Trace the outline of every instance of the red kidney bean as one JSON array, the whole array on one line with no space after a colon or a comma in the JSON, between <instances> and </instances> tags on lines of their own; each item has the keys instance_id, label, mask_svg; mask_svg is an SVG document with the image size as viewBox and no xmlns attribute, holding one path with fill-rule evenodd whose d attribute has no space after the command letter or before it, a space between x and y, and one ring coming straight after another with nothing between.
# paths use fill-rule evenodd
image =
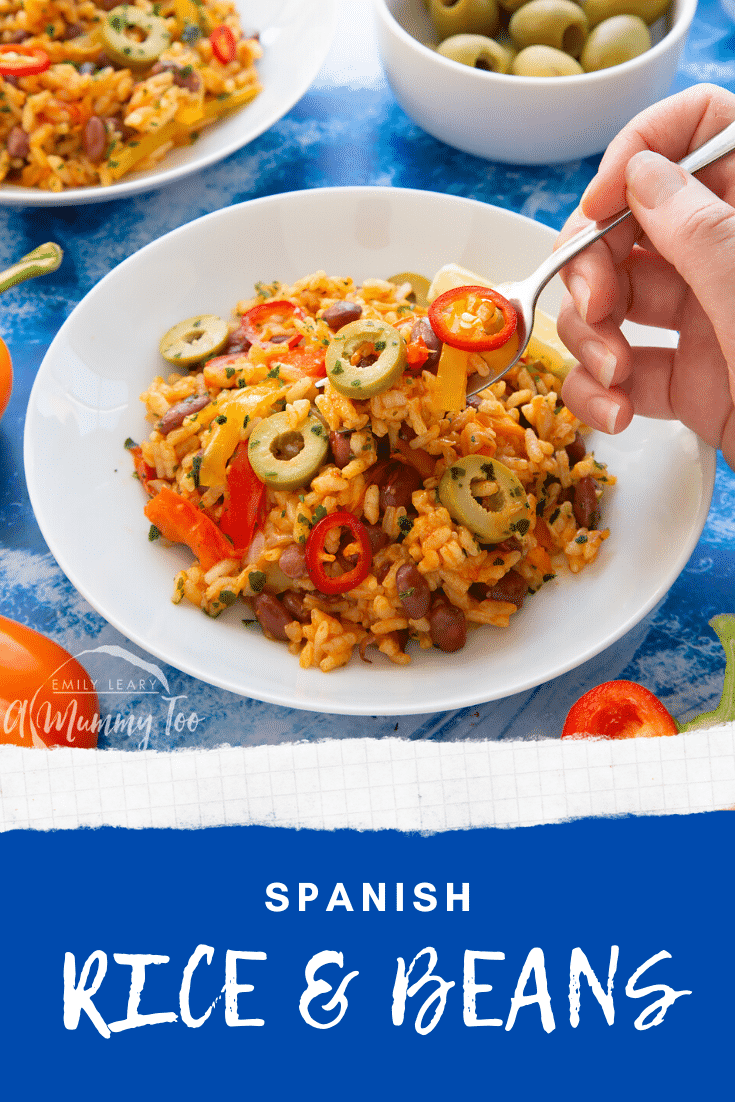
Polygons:
<instances>
[{"instance_id":1,"label":"red kidney bean","mask_svg":"<svg viewBox=\"0 0 735 1102\"><path fill-rule=\"evenodd\" d=\"M66 26L62 35L62 40L69 41L80 36L85 33L85 29L80 23L71 23Z\"/></svg>"},{"instance_id":2,"label":"red kidney bean","mask_svg":"<svg viewBox=\"0 0 735 1102\"><path fill-rule=\"evenodd\" d=\"M329 441L335 465L341 470L354 458L351 449L350 442L351 434L335 431L331 431L329 435Z\"/></svg>"},{"instance_id":3,"label":"red kidney bean","mask_svg":"<svg viewBox=\"0 0 735 1102\"><path fill-rule=\"evenodd\" d=\"M579 526L589 529L596 529L599 523L599 511L595 480L590 476L586 476L577 483L574 490L573 509L576 520Z\"/></svg>"},{"instance_id":4,"label":"red kidney bean","mask_svg":"<svg viewBox=\"0 0 735 1102\"><path fill-rule=\"evenodd\" d=\"M378 567L373 572L377 581L381 586L393 564L388 560L386 560Z\"/></svg>"},{"instance_id":5,"label":"red kidney bean","mask_svg":"<svg viewBox=\"0 0 735 1102\"><path fill-rule=\"evenodd\" d=\"M566 449L566 452L571 466L582 460L586 454L586 448L584 440L581 434L577 432L573 441Z\"/></svg>"},{"instance_id":6,"label":"red kidney bean","mask_svg":"<svg viewBox=\"0 0 735 1102\"><path fill-rule=\"evenodd\" d=\"M96 115L92 115L85 125L83 132L83 143L86 154L93 163L99 163L104 157L108 142L107 130L102 119Z\"/></svg>"},{"instance_id":7,"label":"red kidney bean","mask_svg":"<svg viewBox=\"0 0 735 1102\"><path fill-rule=\"evenodd\" d=\"M428 357L422 366L423 369L435 373L437 368L443 347L442 343L434 331L427 317L422 317L414 320L410 335L410 340L415 341L422 338L429 353Z\"/></svg>"},{"instance_id":8,"label":"red kidney bean","mask_svg":"<svg viewBox=\"0 0 735 1102\"><path fill-rule=\"evenodd\" d=\"M295 591L287 591L280 595L280 600L283 606L293 619L298 621L303 624L311 623L311 611L305 606L303 596L299 593Z\"/></svg>"},{"instance_id":9,"label":"red kidney bean","mask_svg":"<svg viewBox=\"0 0 735 1102\"><path fill-rule=\"evenodd\" d=\"M16 30L10 34L10 36L4 41L8 44L19 44L23 42L31 36L30 32L23 30ZM7 80L7 77L3 78Z\"/></svg>"},{"instance_id":10,"label":"red kidney bean","mask_svg":"<svg viewBox=\"0 0 735 1102\"><path fill-rule=\"evenodd\" d=\"M389 505L397 508L403 507L408 511L412 504L411 497L413 492L423 485L420 474L415 468L397 460L389 462L379 484L379 507L383 512Z\"/></svg>"},{"instance_id":11,"label":"red kidney bean","mask_svg":"<svg viewBox=\"0 0 735 1102\"><path fill-rule=\"evenodd\" d=\"M163 416L156 426L161 435L166 435L181 426L186 416L199 411L207 406L211 400L207 394L194 394L171 407Z\"/></svg>"},{"instance_id":12,"label":"red kidney bean","mask_svg":"<svg viewBox=\"0 0 735 1102\"><path fill-rule=\"evenodd\" d=\"M267 637L280 641L288 641L288 637L284 628L295 619L287 610L278 598L271 594L262 592L253 599L253 609L260 625Z\"/></svg>"},{"instance_id":13,"label":"red kidney bean","mask_svg":"<svg viewBox=\"0 0 735 1102\"><path fill-rule=\"evenodd\" d=\"M432 643L441 650L449 653L457 651L464 647L466 641L467 631L465 617L463 611L450 603L438 602L432 607L428 616Z\"/></svg>"},{"instance_id":14,"label":"red kidney bean","mask_svg":"<svg viewBox=\"0 0 735 1102\"><path fill-rule=\"evenodd\" d=\"M372 555L375 556L379 550L380 550L389 544L389 538L380 525L371 525L365 524L365 526L371 546Z\"/></svg>"},{"instance_id":15,"label":"red kidney bean","mask_svg":"<svg viewBox=\"0 0 735 1102\"><path fill-rule=\"evenodd\" d=\"M492 600L510 602L516 605L520 609L523 604L529 588L528 584L521 574L511 569L498 581L488 588L487 596Z\"/></svg>"},{"instance_id":16,"label":"red kidney bean","mask_svg":"<svg viewBox=\"0 0 735 1102\"><path fill-rule=\"evenodd\" d=\"M303 547L296 544L289 544L284 550L281 555L278 564L281 570L288 578L295 579L306 575L307 571L305 557L305 551Z\"/></svg>"},{"instance_id":17,"label":"red kidney bean","mask_svg":"<svg viewBox=\"0 0 735 1102\"><path fill-rule=\"evenodd\" d=\"M201 83L201 79L191 66L182 66L170 61L157 61L151 69L151 75L155 75L162 72L171 72L173 80L173 84L178 87L184 88L192 92L198 92Z\"/></svg>"},{"instance_id":18,"label":"red kidney bean","mask_svg":"<svg viewBox=\"0 0 735 1102\"><path fill-rule=\"evenodd\" d=\"M10 131L6 140L7 151L11 159L25 159L28 155L30 148L29 137L22 127L18 126L14 126Z\"/></svg>"},{"instance_id":19,"label":"red kidney bean","mask_svg":"<svg viewBox=\"0 0 735 1102\"><path fill-rule=\"evenodd\" d=\"M431 591L425 578L413 563L405 563L396 571L396 582L398 594L404 609L409 619L421 619L427 615L431 601Z\"/></svg>"},{"instance_id":20,"label":"red kidney bean","mask_svg":"<svg viewBox=\"0 0 735 1102\"><path fill-rule=\"evenodd\" d=\"M321 316L333 332L336 332L349 323L358 320L362 315L362 308L359 304L345 300L341 300L336 302L326 309Z\"/></svg>"}]
</instances>

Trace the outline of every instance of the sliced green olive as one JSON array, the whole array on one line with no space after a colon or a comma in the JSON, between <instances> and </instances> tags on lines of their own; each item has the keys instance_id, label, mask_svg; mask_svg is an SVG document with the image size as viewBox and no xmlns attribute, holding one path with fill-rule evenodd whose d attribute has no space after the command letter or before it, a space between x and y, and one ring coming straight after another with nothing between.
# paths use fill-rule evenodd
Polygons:
<instances>
[{"instance_id":1,"label":"sliced green olive","mask_svg":"<svg viewBox=\"0 0 735 1102\"><path fill-rule=\"evenodd\" d=\"M227 323L216 315L198 315L179 323L170 329L160 341L159 348L162 356L171 364L181 366L189 366L220 351L226 343L229 335L229 329Z\"/></svg>"},{"instance_id":2,"label":"sliced green olive","mask_svg":"<svg viewBox=\"0 0 735 1102\"><path fill-rule=\"evenodd\" d=\"M411 284L412 292L408 297L413 299L416 305L426 307L428 303L427 296L430 285L430 281L426 277L414 272L404 272L388 277L388 282L399 286L407 282Z\"/></svg>"},{"instance_id":3,"label":"sliced green olive","mask_svg":"<svg viewBox=\"0 0 735 1102\"><path fill-rule=\"evenodd\" d=\"M459 34L450 37L440 44L436 51L443 56L465 65L487 71L502 73L509 73L514 51L507 49L494 39L482 35L466 34Z\"/></svg>"},{"instance_id":4,"label":"sliced green olive","mask_svg":"<svg viewBox=\"0 0 735 1102\"><path fill-rule=\"evenodd\" d=\"M491 36L499 29L499 14L496 0L429 0L429 15L440 42L452 35L462 33L475 33Z\"/></svg>"},{"instance_id":5,"label":"sliced green olive","mask_svg":"<svg viewBox=\"0 0 735 1102\"><path fill-rule=\"evenodd\" d=\"M369 319L360 319L343 327L331 341L325 357L327 374L331 383L341 394L356 399L367 399L387 390L399 379L406 365L406 355L405 342L397 329L380 321Z\"/></svg>"},{"instance_id":6,"label":"sliced green olive","mask_svg":"<svg viewBox=\"0 0 735 1102\"><path fill-rule=\"evenodd\" d=\"M458 460L446 470L438 486L439 498L454 520L471 530L484 543L497 543L514 535L523 536L530 527L530 511L526 493L518 479L508 467L496 460L476 454ZM488 496L487 507L473 494L473 485L479 489L481 482L495 483L495 487Z\"/></svg>"},{"instance_id":7,"label":"sliced green olive","mask_svg":"<svg viewBox=\"0 0 735 1102\"><path fill-rule=\"evenodd\" d=\"M596 71L623 63L646 52L651 46L651 37L647 26L643 20L636 16L618 15L601 22L591 31L580 57L580 63L586 72Z\"/></svg>"},{"instance_id":8,"label":"sliced green olive","mask_svg":"<svg viewBox=\"0 0 735 1102\"><path fill-rule=\"evenodd\" d=\"M515 45L520 49L533 45L544 45L558 49L574 57L578 57L584 45L588 32L588 20L580 6L571 0L530 0L512 15L509 25L509 31Z\"/></svg>"},{"instance_id":9,"label":"sliced green olive","mask_svg":"<svg viewBox=\"0 0 735 1102\"><path fill-rule=\"evenodd\" d=\"M318 418L312 412L298 429L291 428L291 418L287 412L272 414L256 425L249 440L248 455L253 470L259 479L267 485L276 489L291 490L305 485L310 482L324 462L328 451L328 433Z\"/></svg>"},{"instance_id":10,"label":"sliced green olive","mask_svg":"<svg viewBox=\"0 0 735 1102\"><path fill-rule=\"evenodd\" d=\"M141 66L154 62L171 43L171 38L164 19L129 5L119 5L111 10L101 24L100 31L105 51L115 62L127 66Z\"/></svg>"},{"instance_id":11,"label":"sliced green olive","mask_svg":"<svg viewBox=\"0 0 735 1102\"><path fill-rule=\"evenodd\" d=\"M553 47L542 45L531 45L520 51L514 59L512 64L511 71L514 75L536 77L551 77L577 75L584 73L582 66L571 56Z\"/></svg>"}]
</instances>

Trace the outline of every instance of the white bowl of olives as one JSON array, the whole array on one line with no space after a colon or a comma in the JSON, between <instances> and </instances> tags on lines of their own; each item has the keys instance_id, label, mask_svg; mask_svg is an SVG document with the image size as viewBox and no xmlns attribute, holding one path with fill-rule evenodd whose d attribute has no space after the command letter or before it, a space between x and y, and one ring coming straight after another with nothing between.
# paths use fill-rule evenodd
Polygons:
<instances>
[{"instance_id":1,"label":"white bowl of olives","mask_svg":"<svg viewBox=\"0 0 735 1102\"><path fill-rule=\"evenodd\" d=\"M389 83L402 109L423 129L453 147L487 159L514 164L548 164L576 160L599 153L631 118L670 92L696 7L696 0L392 0L375 0L378 46Z\"/></svg>"}]
</instances>

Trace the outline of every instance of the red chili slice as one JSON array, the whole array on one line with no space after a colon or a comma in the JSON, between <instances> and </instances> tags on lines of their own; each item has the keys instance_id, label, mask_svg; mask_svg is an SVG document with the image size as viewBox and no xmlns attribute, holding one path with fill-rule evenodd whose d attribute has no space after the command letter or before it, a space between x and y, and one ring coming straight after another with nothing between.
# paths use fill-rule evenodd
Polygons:
<instances>
[{"instance_id":1,"label":"red chili slice","mask_svg":"<svg viewBox=\"0 0 735 1102\"><path fill-rule=\"evenodd\" d=\"M219 25L210 33L210 41L214 53L218 60L223 64L228 64L234 60L236 55L236 42L232 31L228 25Z\"/></svg>"},{"instance_id":2,"label":"red chili slice","mask_svg":"<svg viewBox=\"0 0 735 1102\"><path fill-rule=\"evenodd\" d=\"M18 77L40 74L50 67L50 56L40 47L17 44L2 44L0 48L0 75Z\"/></svg>"},{"instance_id":3,"label":"red chili slice","mask_svg":"<svg viewBox=\"0 0 735 1102\"><path fill-rule=\"evenodd\" d=\"M309 576L320 592L330 595L346 593L361 583L369 572L372 561L372 551L369 536L365 525L349 511L339 511L322 518L313 528L306 542L305 551L306 564ZM325 552L325 544L328 536L334 529L346 527L360 547L357 563L352 569L334 577L325 572L325 562L322 557Z\"/></svg>"},{"instance_id":4,"label":"red chili slice","mask_svg":"<svg viewBox=\"0 0 735 1102\"><path fill-rule=\"evenodd\" d=\"M443 343L467 352L479 352L493 350L506 344L517 328L517 314L511 303L494 290L481 286L468 285L454 288L438 296L429 307L428 317L435 334ZM494 318L496 311L502 315L502 327L496 332L488 332L485 326ZM492 307L491 311L484 310L486 318L481 317L480 313L488 304Z\"/></svg>"},{"instance_id":5,"label":"red chili slice","mask_svg":"<svg viewBox=\"0 0 735 1102\"><path fill-rule=\"evenodd\" d=\"M599 737L613 739L676 735L678 731L676 722L658 698L645 687L629 681L619 680L605 683L594 688L585 694L573 705L568 714L562 732L562 738Z\"/></svg>"},{"instance_id":6,"label":"red chili slice","mask_svg":"<svg viewBox=\"0 0 735 1102\"><path fill-rule=\"evenodd\" d=\"M255 306L243 316L238 331L252 344L256 344L262 347L268 347L275 343L281 343L290 349L302 339L302 334L292 326L294 318L304 319L305 315L299 307L286 300L277 300Z\"/></svg>"}]
</instances>

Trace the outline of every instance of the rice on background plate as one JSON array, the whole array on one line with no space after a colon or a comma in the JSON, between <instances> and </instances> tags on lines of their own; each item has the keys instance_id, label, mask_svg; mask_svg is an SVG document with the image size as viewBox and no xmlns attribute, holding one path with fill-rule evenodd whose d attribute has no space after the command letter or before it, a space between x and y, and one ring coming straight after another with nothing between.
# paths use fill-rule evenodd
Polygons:
<instances>
[{"instance_id":1,"label":"rice on background plate","mask_svg":"<svg viewBox=\"0 0 735 1102\"><path fill-rule=\"evenodd\" d=\"M155 168L171 149L194 142L202 129L250 102L261 90L256 65L263 52L251 29L242 28L235 6L227 0L137 0L131 5L96 4L88 0L1 0L0 17L0 181L58 193L71 188L112 185L132 171ZM127 51L134 59L125 65Z\"/></svg>"}]
</instances>

